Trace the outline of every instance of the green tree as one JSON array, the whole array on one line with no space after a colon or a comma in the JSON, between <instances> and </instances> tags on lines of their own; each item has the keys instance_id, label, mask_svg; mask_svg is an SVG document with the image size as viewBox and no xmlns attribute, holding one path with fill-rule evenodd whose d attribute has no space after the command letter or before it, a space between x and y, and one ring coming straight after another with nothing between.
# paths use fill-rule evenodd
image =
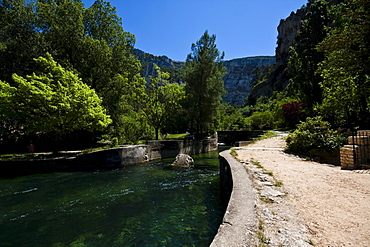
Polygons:
<instances>
[{"instance_id":1,"label":"green tree","mask_svg":"<svg viewBox=\"0 0 370 247\"><path fill-rule=\"evenodd\" d=\"M317 51L316 46L325 38L327 33L326 28L329 22L327 3L322 0L309 0L307 6L307 11L305 19L301 22L301 26L295 39L294 43L290 49L290 57L288 63L288 70L290 75L292 76L289 87L293 95L303 101L308 109L309 114L312 114L314 106L321 103L322 99L322 90L320 86L322 79L321 75L316 73L318 68L318 64L324 60L324 56L323 52Z\"/></svg>"},{"instance_id":2,"label":"green tree","mask_svg":"<svg viewBox=\"0 0 370 247\"><path fill-rule=\"evenodd\" d=\"M324 101L321 109L326 117L331 117L335 119L337 125L346 124L350 126L360 126L366 128L370 125L370 18L370 2L366 0L353 0L341 5L333 7L333 12L335 16L335 26L331 29L329 34L319 46L319 50L325 53L325 60L321 63L319 72L324 79L320 84L324 92Z\"/></svg>"},{"instance_id":3,"label":"green tree","mask_svg":"<svg viewBox=\"0 0 370 247\"><path fill-rule=\"evenodd\" d=\"M216 39L215 35L209 35L207 30L203 35L195 44L193 43L191 47L192 52L188 55L183 72L183 77L186 82L186 91L188 115L189 115L191 129L199 135L207 134L213 132L217 127L215 124L215 120L217 116L217 110L220 105L222 100L221 97L224 93L224 84L222 79L226 72L226 70L222 62L225 53L220 53L215 44Z\"/></svg>"},{"instance_id":4,"label":"green tree","mask_svg":"<svg viewBox=\"0 0 370 247\"><path fill-rule=\"evenodd\" d=\"M156 67L156 69L158 76L154 78L150 78L151 83L147 86L141 88L137 91L135 99L139 107L142 111L149 123L155 130L155 137L158 141L159 136L159 132L162 127L166 124L167 119L169 119L175 112L181 108L180 103L184 96L184 92L179 84L173 83L168 83L169 75L170 74L160 71L159 67Z\"/></svg>"},{"instance_id":5,"label":"green tree","mask_svg":"<svg viewBox=\"0 0 370 247\"><path fill-rule=\"evenodd\" d=\"M82 82L74 72L66 70L54 61L51 55L48 53L46 58L41 57L35 60L40 67L40 71L24 78L16 74L12 75L15 83L14 88L5 82L0 81L0 98L1 104L0 117L3 119L12 118L18 121L23 130L29 133L32 132L51 133L58 137L62 136L75 130L86 130L91 131L98 130L102 130L108 126L111 122L110 118L105 113L105 111L101 105L102 101L97 95L94 90Z\"/></svg>"},{"instance_id":6,"label":"green tree","mask_svg":"<svg viewBox=\"0 0 370 247\"><path fill-rule=\"evenodd\" d=\"M37 17L34 11L35 7L35 3L32 1L27 1L27 5L24 0L0 0L0 80L10 81L13 73L24 76L33 72L36 68L36 64L33 60L33 58L43 55L43 49L45 46L42 35L38 31L37 24Z\"/></svg>"}]
</instances>

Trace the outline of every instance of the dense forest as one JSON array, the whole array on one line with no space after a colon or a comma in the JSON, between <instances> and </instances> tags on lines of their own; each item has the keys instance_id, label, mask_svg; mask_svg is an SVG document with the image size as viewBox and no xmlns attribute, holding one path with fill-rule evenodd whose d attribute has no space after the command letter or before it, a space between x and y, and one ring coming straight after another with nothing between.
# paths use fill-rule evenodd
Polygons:
<instances>
[{"instance_id":1,"label":"dense forest","mask_svg":"<svg viewBox=\"0 0 370 247\"><path fill-rule=\"evenodd\" d=\"M363 128L370 126L370 75L369 70L370 4L368 0L335 1L309 0L305 7L307 11L290 51L286 72L290 80L288 87L275 92L271 97L261 97L256 100L245 99L243 107L232 105L222 101L224 90L222 79L226 71L223 65L223 53L216 48L216 35L210 35L207 31L193 44L189 44L190 52L183 67L175 71L155 66L156 76L147 78L142 77L143 64L134 56L135 36L122 28L122 20L116 13L115 9L108 1L97 0L89 9L79 0L0 0L0 144L3 152L23 151L31 141L41 150L83 148L95 145L97 141L116 140L121 144L136 143L140 140L159 138L162 134L192 132L197 139L212 134L218 130L264 129L285 128L306 128L321 129L332 137L330 147L342 144L343 138L338 137L338 129ZM275 71L272 67L255 70L255 85L272 78ZM297 141L291 138L292 147Z\"/></svg>"}]
</instances>

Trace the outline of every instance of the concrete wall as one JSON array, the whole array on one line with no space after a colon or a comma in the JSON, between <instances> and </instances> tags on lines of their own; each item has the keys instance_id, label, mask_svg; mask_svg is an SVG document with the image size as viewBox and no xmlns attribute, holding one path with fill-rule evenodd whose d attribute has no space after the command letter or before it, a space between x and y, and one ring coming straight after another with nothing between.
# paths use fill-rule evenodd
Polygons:
<instances>
[{"instance_id":1,"label":"concrete wall","mask_svg":"<svg viewBox=\"0 0 370 247\"><path fill-rule=\"evenodd\" d=\"M254 234L257 230L258 221L254 208L256 195L251 177L243 165L230 155L230 150L227 150L220 153L220 173L222 186L226 186L225 190L230 192L230 197L226 211L222 223L219 227L218 232L209 247L222 247L226 246L230 247L251 246L257 246L258 242Z\"/></svg>"},{"instance_id":2,"label":"concrete wall","mask_svg":"<svg viewBox=\"0 0 370 247\"><path fill-rule=\"evenodd\" d=\"M238 145L237 142L244 141L250 141L264 134L266 132L262 131L219 131L217 132L218 136L218 142L220 143L224 143L228 146L233 146Z\"/></svg>"},{"instance_id":3,"label":"concrete wall","mask_svg":"<svg viewBox=\"0 0 370 247\"><path fill-rule=\"evenodd\" d=\"M156 141L154 140L147 143L150 149L150 155L149 159L151 160L156 159L176 157L177 154L187 154L191 155L195 154L204 153L217 150L218 144L217 138L208 138L201 140L172 140Z\"/></svg>"},{"instance_id":4,"label":"concrete wall","mask_svg":"<svg viewBox=\"0 0 370 247\"><path fill-rule=\"evenodd\" d=\"M70 158L54 158L46 159L24 160L20 160L0 161L0 177L11 177L18 176L41 173L59 172L66 171L81 171L104 170L114 169L128 165L140 163L156 159L175 157L180 153L192 154L205 153L211 151L217 150L217 139L206 139L202 140L190 140L168 141L149 141L147 145L135 145L102 150Z\"/></svg>"}]
</instances>

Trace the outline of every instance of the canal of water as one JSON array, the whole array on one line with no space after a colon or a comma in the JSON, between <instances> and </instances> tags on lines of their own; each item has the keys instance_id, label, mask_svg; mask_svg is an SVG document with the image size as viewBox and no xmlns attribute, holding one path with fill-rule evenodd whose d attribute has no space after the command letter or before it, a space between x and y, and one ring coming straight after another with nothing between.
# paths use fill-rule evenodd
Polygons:
<instances>
[{"instance_id":1,"label":"canal of water","mask_svg":"<svg viewBox=\"0 0 370 247\"><path fill-rule=\"evenodd\" d=\"M200 247L209 245L216 233L225 211L225 207L221 200L220 188L218 152L208 154L194 155L195 167L191 169L173 169L168 166L175 159L170 159L152 163L135 165L111 171L62 173L35 175L10 179L0 179L0 246L80 246L193 246Z\"/></svg>"}]
</instances>

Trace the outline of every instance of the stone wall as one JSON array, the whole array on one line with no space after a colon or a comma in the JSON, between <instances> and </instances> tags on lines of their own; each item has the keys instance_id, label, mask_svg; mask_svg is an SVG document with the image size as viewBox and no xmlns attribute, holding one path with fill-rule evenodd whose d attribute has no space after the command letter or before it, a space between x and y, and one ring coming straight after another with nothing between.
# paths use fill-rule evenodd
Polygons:
<instances>
[{"instance_id":1,"label":"stone wall","mask_svg":"<svg viewBox=\"0 0 370 247\"><path fill-rule=\"evenodd\" d=\"M348 137L348 144L340 149L340 160L342 169L353 169L370 168L370 130L362 130L357 132L355 136L353 135Z\"/></svg>"},{"instance_id":2,"label":"stone wall","mask_svg":"<svg viewBox=\"0 0 370 247\"><path fill-rule=\"evenodd\" d=\"M178 154L187 154L191 155L195 154L204 153L217 150L218 144L217 138L208 138L201 140L170 140L158 141L154 140L147 143L149 147L150 151L149 160L157 159L174 157Z\"/></svg>"},{"instance_id":3,"label":"stone wall","mask_svg":"<svg viewBox=\"0 0 370 247\"><path fill-rule=\"evenodd\" d=\"M228 192L230 196L225 214L222 223L219 227L218 232L211 243L210 247L222 247L226 246L230 247L249 246L257 246L255 234L258 222L255 210L255 200L256 196L255 191L251 177L247 172L244 166L231 156L229 149L220 153L220 172L222 188Z\"/></svg>"},{"instance_id":4,"label":"stone wall","mask_svg":"<svg viewBox=\"0 0 370 247\"><path fill-rule=\"evenodd\" d=\"M106 170L118 168L128 165L135 164L157 159L166 158L175 158L177 154L184 153L189 155L210 152L218 149L217 138L209 138L211 139L197 140L159 141L149 141L147 145L136 145L107 149L94 152L75 157L67 158L55 158L28 160L18 160L0 161L0 177L12 177L32 174L71 171L83 171Z\"/></svg>"},{"instance_id":5,"label":"stone wall","mask_svg":"<svg viewBox=\"0 0 370 247\"><path fill-rule=\"evenodd\" d=\"M228 146L239 146L244 145L240 142L251 141L252 141L256 138L264 134L265 132L266 131L261 131L255 130L257 131L219 131L217 132L218 136L218 142L220 143L224 143Z\"/></svg>"}]
</instances>

